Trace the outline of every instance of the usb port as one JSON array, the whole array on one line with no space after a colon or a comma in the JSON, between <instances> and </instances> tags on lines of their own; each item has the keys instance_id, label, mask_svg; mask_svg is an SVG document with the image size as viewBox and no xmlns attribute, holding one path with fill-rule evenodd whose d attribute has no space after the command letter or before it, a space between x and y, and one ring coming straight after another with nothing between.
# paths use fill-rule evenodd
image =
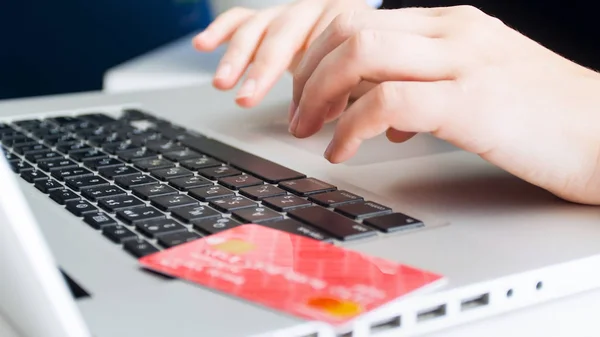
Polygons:
<instances>
[{"instance_id":1,"label":"usb port","mask_svg":"<svg viewBox=\"0 0 600 337\"><path fill-rule=\"evenodd\" d=\"M417 317L417 322L422 322L441 317L445 315L446 313L446 305L444 304L439 306L438 306L418 312Z\"/></svg>"},{"instance_id":2,"label":"usb port","mask_svg":"<svg viewBox=\"0 0 600 337\"><path fill-rule=\"evenodd\" d=\"M469 310L472 309L488 305L489 303L489 293L486 293L481 295L474 297L469 298L462 301L461 302L461 311Z\"/></svg>"},{"instance_id":3,"label":"usb port","mask_svg":"<svg viewBox=\"0 0 600 337\"><path fill-rule=\"evenodd\" d=\"M401 325L401 318L400 316L396 316L396 317L375 323L371 325L371 334L378 333L385 331L386 331L399 328Z\"/></svg>"}]
</instances>

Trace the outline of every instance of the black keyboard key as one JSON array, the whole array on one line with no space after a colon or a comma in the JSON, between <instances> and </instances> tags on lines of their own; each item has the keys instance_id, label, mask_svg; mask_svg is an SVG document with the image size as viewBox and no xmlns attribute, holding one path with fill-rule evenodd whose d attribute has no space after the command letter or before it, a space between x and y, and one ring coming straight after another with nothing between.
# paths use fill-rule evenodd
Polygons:
<instances>
[{"instance_id":1,"label":"black keyboard key","mask_svg":"<svg viewBox=\"0 0 600 337\"><path fill-rule=\"evenodd\" d=\"M171 179L169 182L172 186L182 191L187 191L196 188L209 186L213 186L212 182L206 179L199 176L193 176L195 177L190 177Z\"/></svg>"},{"instance_id":2,"label":"black keyboard key","mask_svg":"<svg viewBox=\"0 0 600 337\"><path fill-rule=\"evenodd\" d=\"M55 127L50 127L46 128L41 128L30 130L33 136L34 137L43 140L52 136L60 136L65 135L65 132L59 128Z\"/></svg>"},{"instance_id":3,"label":"black keyboard key","mask_svg":"<svg viewBox=\"0 0 600 337\"><path fill-rule=\"evenodd\" d=\"M6 137L6 136L2 139L2 143L6 146L14 146L14 147L26 145L31 145L38 144L38 142L34 139L24 136Z\"/></svg>"},{"instance_id":4,"label":"black keyboard key","mask_svg":"<svg viewBox=\"0 0 600 337\"><path fill-rule=\"evenodd\" d=\"M95 202L103 198L118 196L122 195L126 195L125 191L113 185L105 185L103 186L99 186L88 188L82 189L81 194L84 198Z\"/></svg>"},{"instance_id":5,"label":"black keyboard key","mask_svg":"<svg viewBox=\"0 0 600 337\"><path fill-rule=\"evenodd\" d=\"M216 199L232 196L236 195L234 192L225 188L221 186L206 186L208 187L195 188L188 191L189 195L202 201L206 201Z\"/></svg>"},{"instance_id":6,"label":"black keyboard key","mask_svg":"<svg viewBox=\"0 0 600 337\"><path fill-rule=\"evenodd\" d=\"M214 159L209 157L203 156L203 157L192 159L184 160L180 162L180 165L193 171L195 171L206 168L222 166L223 163Z\"/></svg>"},{"instance_id":7,"label":"black keyboard key","mask_svg":"<svg viewBox=\"0 0 600 337\"><path fill-rule=\"evenodd\" d=\"M52 176L57 179L57 180L62 181L67 178L78 177L88 176L92 176L93 174L92 172L84 168L80 167L71 167L73 168L58 169L51 172Z\"/></svg>"},{"instance_id":8,"label":"black keyboard key","mask_svg":"<svg viewBox=\"0 0 600 337\"><path fill-rule=\"evenodd\" d=\"M190 171L182 167L172 167L170 168L154 170L151 173L152 175L161 180L166 181L173 179L189 177L193 177L193 172Z\"/></svg>"},{"instance_id":9,"label":"black keyboard key","mask_svg":"<svg viewBox=\"0 0 600 337\"><path fill-rule=\"evenodd\" d=\"M93 213L88 213L84 214L84 222L91 226L92 228L97 229L102 229L109 226L116 226L117 222L105 213L101 212L95 212Z\"/></svg>"},{"instance_id":10,"label":"black keyboard key","mask_svg":"<svg viewBox=\"0 0 600 337\"><path fill-rule=\"evenodd\" d=\"M220 178L231 176L239 175L243 172L229 166L218 166L220 167L215 167L203 169L199 170L198 173L207 178L212 180L216 180Z\"/></svg>"},{"instance_id":11,"label":"black keyboard key","mask_svg":"<svg viewBox=\"0 0 600 337\"><path fill-rule=\"evenodd\" d=\"M135 207L137 208L126 209L116 212L117 217L127 223L130 224L143 221L155 220L159 219L166 218L166 215L153 207Z\"/></svg>"},{"instance_id":12,"label":"black keyboard key","mask_svg":"<svg viewBox=\"0 0 600 337\"><path fill-rule=\"evenodd\" d=\"M151 199L151 204L164 211L170 211L174 209L174 208L188 206L198 205L199 203L198 201L186 195L179 194L175 195L169 195L156 197Z\"/></svg>"},{"instance_id":13,"label":"black keyboard key","mask_svg":"<svg viewBox=\"0 0 600 337\"><path fill-rule=\"evenodd\" d=\"M73 137L68 134L58 134L56 135L52 135L44 136L43 139L44 143L50 146L55 146L59 144L63 145L68 143L72 144L81 142L77 139Z\"/></svg>"},{"instance_id":14,"label":"black keyboard key","mask_svg":"<svg viewBox=\"0 0 600 337\"><path fill-rule=\"evenodd\" d=\"M137 207L144 207L147 205L137 198L127 195L125 196L117 196L113 197L105 198L98 200L98 205L107 211L112 213L120 210Z\"/></svg>"},{"instance_id":15,"label":"black keyboard key","mask_svg":"<svg viewBox=\"0 0 600 337\"><path fill-rule=\"evenodd\" d=\"M216 159L227 163L245 172L255 176L270 183L278 183L285 180L296 179L305 177L305 175L287 168L278 164L230 146L213 139L198 137L189 137L181 140L182 144L194 150L207 155Z\"/></svg>"},{"instance_id":16,"label":"black keyboard key","mask_svg":"<svg viewBox=\"0 0 600 337\"><path fill-rule=\"evenodd\" d=\"M159 140L163 138L161 134L151 130L147 130L145 131L141 131L141 133L133 132L129 132L128 139L134 144L142 146L143 145L150 141Z\"/></svg>"},{"instance_id":17,"label":"black keyboard key","mask_svg":"<svg viewBox=\"0 0 600 337\"><path fill-rule=\"evenodd\" d=\"M230 197L221 199L211 200L209 201L210 205L223 212L229 212L240 209L252 207L256 207L258 205L251 200L241 196Z\"/></svg>"},{"instance_id":18,"label":"black keyboard key","mask_svg":"<svg viewBox=\"0 0 600 337\"><path fill-rule=\"evenodd\" d=\"M371 217L376 216L388 214L392 212L391 208L379 204L371 201L366 202L354 203L342 205L334 209L339 213L354 219L362 219Z\"/></svg>"},{"instance_id":19,"label":"black keyboard key","mask_svg":"<svg viewBox=\"0 0 600 337\"><path fill-rule=\"evenodd\" d=\"M164 184L153 184L147 185L137 186L132 188L133 194L143 199L148 200L155 197L176 194L178 194L178 191Z\"/></svg>"},{"instance_id":20,"label":"black keyboard key","mask_svg":"<svg viewBox=\"0 0 600 337\"><path fill-rule=\"evenodd\" d=\"M132 167L128 166L120 166L118 167L107 167L99 169L99 174L108 179L116 179L114 178L130 175L140 174L141 172L138 170Z\"/></svg>"},{"instance_id":21,"label":"black keyboard key","mask_svg":"<svg viewBox=\"0 0 600 337\"><path fill-rule=\"evenodd\" d=\"M240 193L245 196L255 200L264 200L262 199L278 196L286 195L287 192L273 185L264 184L262 185L254 186L242 188L240 189Z\"/></svg>"},{"instance_id":22,"label":"black keyboard key","mask_svg":"<svg viewBox=\"0 0 600 337\"><path fill-rule=\"evenodd\" d=\"M136 186L139 186L158 183L159 181L147 175L141 174L135 174L133 175L120 176L115 178L115 183L120 186L126 189L130 189Z\"/></svg>"},{"instance_id":23,"label":"black keyboard key","mask_svg":"<svg viewBox=\"0 0 600 337\"><path fill-rule=\"evenodd\" d=\"M24 157L29 161L35 163L36 163L41 160L51 159L64 158L62 155L56 152L48 150L45 151L44 151L33 153L29 153Z\"/></svg>"},{"instance_id":24,"label":"black keyboard key","mask_svg":"<svg viewBox=\"0 0 600 337\"><path fill-rule=\"evenodd\" d=\"M286 212L295 209L299 208L306 207L313 205L310 201L307 200L294 195L283 195L281 196L266 198L262 200L263 204L268 206L278 211L282 212Z\"/></svg>"},{"instance_id":25,"label":"black keyboard key","mask_svg":"<svg viewBox=\"0 0 600 337\"><path fill-rule=\"evenodd\" d=\"M70 201L66 202L66 209L68 210L75 215L80 217L84 215L86 213L93 212L97 212L98 210L95 206L84 200L77 200L73 201Z\"/></svg>"},{"instance_id":26,"label":"black keyboard key","mask_svg":"<svg viewBox=\"0 0 600 337\"><path fill-rule=\"evenodd\" d=\"M109 185L109 182L102 178L98 176L85 176L81 177L77 177L64 179L67 186L77 191L83 188L93 187L96 186Z\"/></svg>"},{"instance_id":27,"label":"black keyboard key","mask_svg":"<svg viewBox=\"0 0 600 337\"><path fill-rule=\"evenodd\" d=\"M133 149L135 150L130 150L122 151L118 152L117 155L121 160L128 162L132 162L136 160L156 158L158 157L157 153L151 150L145 149Z\"/></svg>"},{"instance_id":28,"label":"black keyboard key","mask_svg":"<svg viewBox=\"0 0 600 337\"><path fill-rule=\"evenodd\" d=\"M137 160L133 163L135 167L144 171L149 171L157 169L161 169L174 167L175 165L174 163L166 159L158 158L155 158L151 159L147 159Z\"/></svg>"},{"instance_id":29,"label":"black keyboard key","mask_svg":"<svg viewBox=\"0 0 600 337\"><path fill-rule=\"evenodd\" d=\"M250 175L244 175L232 176L219 179L218 182L222 185L230 189L235 190L246 187L265 184L264 182L257 178Z\"/></svg>"},{"instance_id":30,"label":"black keyboard key","mask_svg":"<svg viewBox=\"0 0 600 337\"><path fill-rule=\"evenodd\" d=\"M186 231L179 232L160 235L157 239L158 243L162 246L166 248L170 248L186 243L187 243L198 239L202 237L197 233Z\"/></svg>"},{"instance_id":31,"label":"black keyboard key","mask_svg":"<svg viewBox=\"0 0 600 337\"><path fill-rule=\"evenodd\" d=\"M22 120L13 122L13 124L24 129L28 129L32 127L37 127L41 122L41 120L37 119L29 119L27 120Z\"/></svg>"},{"instance_id":32,"label":"black keyboard key","mask_svg":"<svg viewBox=\"0 0 600 337\"><path fill-rule=\"evenodd\" d=\"M68 154L72 151L76 151L91 150L92 148L84 142L80 141L76 142L65 142L57 143L56 146L57 151L62 152L60 153Z\"/></svg>"},{"instance_id":33,"label":"black keyboard key","mask_svg":"<svg viewBox=\"0 0 600 337\"><path fill-rule=\"evenodd\" d=\"M160 153L164 153L183 150L186 148L181 146L177 143L167 139L161 139L159 140L152 140L146 143L146 147L151 150Z\"/></svg>"},{"instance_id":34,"label":"black keyboard key","mask_svg":"<svg viewBox=\"0 0 600 337\"><path fill-rule=\"evenodd\" d=\"M122 151L135 150L141 149L140 148L140 147L129 142L125 141L118 141L120 142L115 142L104 144L102 145L103 150L111 154L116 154Z\"/></svg>"},{"instance_id":35,"label":"black keyboard key","mask_svg":"<svg viewBox=\"0 0 600 337\"><path fill-rule=\"evenodd\" d=\"M34 183L39 180L47 180L48 176L40 171L32 170L26 170L21 173L21 177L26 181L30 183Z\"/></svg>"},{"instance_id":36,"label":"black keyboard key","mask_svg":"<svg viewBox=\"0 0 600 337\"><path fill-rule=\"evenodd\" d=\"M82 121L79 118L70 116L62 116L58 117L55 117L46 119L46 120L59 126L65 126L78 123Z\"/></svg>"},{"instance_id":37,"label":"black keyboard key","mask_svg":"<svg viewBox=\"0 0 600 337\"><path fill-rule=\"evenodd\" d=\"M96 171L102 168L113 167L118 167L123 166L126 164L125 163L117 159L113 158L100 158L98 159L94 159L84 160L84 166L85 166L95 171Z\"/></svg>"},{"instance_id":38,"label":"black keyboard key","mask_svg":"<svg viewBox=\"0 0 600 337\"><path fill-rule=\"evenodd\" d=\"M51 191L50 191L49 195L51 199L60 204L63 205L68 201L79 200L82 198L71 190L62 188L63 189L55 189Z\"/></svg>"},{"instance_id":39,"label":"black keyboard key","mask_svg":"<svg viewBox=\"0 0 600 337\"><path fill-rule=\"evenodd\" d=\"M32 171L35 169L30 164L26 162L21 160L19 161L14 160L9 162L9 165L13 171L13 172L17 173L21 173L27 171Z\"/></svg>"},{"instance_id":40,"label":"black keyboard key","mask_svg":"<svg viewBox=\"0 0 600 337\"><path fill-rule=\"evenodd\" d=\"M91 114L87 114L78 116L79 120L86 120L92 122L93 124L102 125L106 124L113 123L117 120L105 114L101 113L89 113Z\"/></svg>"},{"instance_id":41,"label":"black keyboard key","mask_svg":"<svg viewBox=\"0 0 600 337\"><path fill-rule=\"evenodd\" d=\"M91 159L95 159L108 158L107 154L97 149L93 148L91 148L91 149L79 151L73 151L69 152L69 157L77 161L81 162L85 160Z\"/></svg>"},{"instance_id":42,"label":"black keyboard key","mask_svg":"<svg viewBox=\"0 0 600 337\"><path fill-rule=\"evenodd\" d=\"M54 190L61 189L63 188L63 185L62 185L55 180L53 179L48 179L46 180L37 180L35 183L35 187L42 192L47 194Z\"/></svg>"},{"instance_id":43,"label":"black keyboard key","mask_svg":"<svg viewBox=\"0 0 600 337\"><path fill-rule=\"evenodd\" d=\"M134 121L147 120L148 116L147 113L141 110L132 108L128 108L130 109L124 109L122 114L121 119L125 121Z\"/></svg>"},{"instance_id":44,"label":"black keyboard key","mask_svg":"<svg viewBox=\"0 0 600 337\"><path fill-rule=\"evenodd\" d=\"M363 198L349 192L342 190L338 190L330 192L317 194L309 197L309 200L315 203L325 207L335 207L346 204L350 203L359 202L363 201Z\"/></svg>"},{"instance_id":45,"label":"black keyboard key","mask_svg":"<svg viewBox=\"0 0 600 337\"><path fill-rule=\"evenodd\" d=\"M282 215L272 210L265 207L253 207L251 208L247 208L236 210L232 212L233 216L242 221L246 223L261 223L273 221L283 219Z\"/></svg>"},{"instance_id":46,"label":"black keyboard key","mask_svg":"<svg viewBox=\"0 0 600 337\"><path fill-rule=\"evenodd\" d=\"M204 233L209 235L218 233L241 225L241 223L233 219L229 218L221 218L217 219L205 219L192 221L193 226L198 230Z\"/></svg>"},{"instance_id":47,"label":"black keyboard key","mask_svg":"<svg viewBox=\"0 0 600 337\"><path fill-rule=\"evenodd\" d=\"M173 161L180 162L186 160L194 159L203 157L202 156L202 155L192 150L183 148L179 150L163 153L163 157Z\"/></svg>"},{"instance_id":48,"label":"black keyboard key","mask_svg":"<svg viewBox=\"0 0 600 337\"><path fill-rule=\"evenodd\" d=\"M139 222L135 223L136 229L144 235L148 237L153 238L166 234L178 232L188 231L187 228L176 221L172 219L161 219L157 220Z\"/></svg>"},{"instance_id":49,"label":"black keyboard key","mask_svg":"<svg viewBox=\"0 0 600 337\"><path fill-rule=\"evenodd\" d=\"M13 151L17 153L17 154L26 155L31 153L35 153L50 150L46 145L37 143L39 144L17 146L13 147Z\"/></svg>"},{"instance_id":50,"label":"black keyboard key","mask_svg":"<svg viewBox=\"0 0 600 337\"><path fill-rule=\"evenodd\" d=\"M53 170L61 169L78 167L77 163L69 159L61 158L55 158L53 159L49 159L39 160L37 164L39 168L45 171L49 172Z\"/></svg>"},{"instance_id":51,"label":"black keyboard key","mask_svg":"<svg viewBox=\"0 0 600 337\"><path fill-rule=\"evenodd\" d=\"M14 130L6 130L2 133L0 133L0 136L3 141L5 140L12 139L18 137L24 137L26 136L22 133Z\"/></svg>"},{"instance_id":52,"label":"black keyboard key","mask_svg":"<svg viewBox=\"0 0 600 337\"><path fill-rule=\"evenodd\" d=\"M410 229L416 228L424 226L423 222L417 219L413 218L401 213L391 213L386 215L369 218L364 220L363 223L369 226L377 229L384 232L393 232L401 230Z\"/></svg>"},{"instance_id":53,"label":"black keyboard key","mask_svg":"<svg viewBox=\"0 0 600 337\"><path fill-rule=\"evenodd\" d=\"M112 241L119 244L123 243L127 241L137 239L138 237L136 234L124 226L120 225L114 226L106 226L102 228L102 234Z\"/></svg>"},{"instance_id":54,"label":"black keyboard key","mask_svg":"<svg viewBox=\"0 0 600 337\"><path fill-rule=\"evenodd\" d=\"M88 142L94 146L96 146L100 147L107 143L111 143L120 142L126 141L126 139L120 136L120 135L116 133L112 133L110 134L99 136L93 136L88 138Z\"/></svg>"},{"instance_id":55,"label":"black keyboard key","mask_svg":"<svg viewBox=\"0 0 600 337\"><path fill-rule=\"evenodd\" d=\"M132 240L128 240L123 243L123 247L125 251L129 252L131 254L136 258L141 258L154 253L159 252L159 249L158 249L145 240L140 238Z\"/></svg>"},{"instance_id":56,"label":"black keyboard key","mask_svg":"<svg viewBox=\"0 0 600 337\"><path fill-rule=\"evenodd\" d=\"M280 183L279 187L295 194L302 196L307 196L312 194L328 192L331 191L336 190L335 186L331 185L314 178L306 178L298 180L286 181Z\"/></svg>"},{"instance_id":57,"label":"black keyboard key","mask_svg":"<svg viewBox=\"0 0 600 337\"><path fill-rule=\"evenodd\" d=\"M200 206L193 206L177 208L172 211L172 215L182 221L188 223L193 220L215 218L220 218L221 214L215 210L207 206L198 205Z\"/></svg>"},{"instance_id":58,"label":"black keyboard key","mask_svg":"<svg viewBox=\"0 0 600 337\"><path fill-rule=\"evenodd\" d=\"M6 124L2 123L0 123L0 137L1 139L1 135L8 133L9 134L15 132L16 132L12 127Z\"/></svg>"},{"instance_id":59,"label":"black keyboard key","mask_svg":"<svg viewBox=\"0 0 600 337\"><path fill-rule=\"evenodd\" d=\"M311 206L304 208L298 209L288 212L288 216L322 230L336 238L345 241L359 239L376 235L376 231L361 224L355 222L339 214L333 212L320 206Z\"/></svg>"},{"instance_id":60,"label":"black keyboard key","mask_svg":"<svg viewBox=\"0 0 600 337\"><path fill-rule=\"evenodd\" d=\"M329 235L324 232L295 220L293 219L286 219L274 222L262 223L261 225L271 228L279 230L285 232L310 238L315 240L328 242L332 242L333 238Z\"/></svg>"}]
</instances>

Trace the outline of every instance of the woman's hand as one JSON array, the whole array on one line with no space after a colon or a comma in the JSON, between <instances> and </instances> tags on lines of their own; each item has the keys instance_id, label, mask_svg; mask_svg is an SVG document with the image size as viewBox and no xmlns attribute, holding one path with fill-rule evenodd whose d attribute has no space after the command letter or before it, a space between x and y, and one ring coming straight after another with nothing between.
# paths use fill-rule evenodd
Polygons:
<instances>
[{"instance_id":1,"label":"woman's hand","mask_svg":"<svg viewBox=\"0 0 600 337\"><path fill-rule=\"evenodd\" d=\"M234 8L222 14L200 34L194 38L194 46L201 51L211 51L225 42L230 42L217 70L214 79L214 87L223 90L228 90L236 86L248 67L247 77L239 91L236 100L239 105L249 107L257 105L286 69L293 71L307 47L330 23L338 15L345 12L370 9L366 0L298 0L291 3L258 11L245 8Z\"/></svg>"},{"instance_id":2,"label":"woman's hand","mask_svg":"<svg viewBox=\"0 0 600 337\"><path fill-rule=\"evenodd\" d=\"M368 11L342 15L336 19L311 46L297 69L294 79L293 117L289 131L300 139L317 133L327 120L339 118L335 133L325 155L333 163L343 162L354 155L363 141L385 132L391 141L402 142L421 132L429 133L473 153L525 180L570 201L600 205L600 75L556 54L473 7L458 6L443 8L411 8L388 11ZM345 110L349 92L359 83L364 80L378 84Z\"/></svg>"}]
</instances>

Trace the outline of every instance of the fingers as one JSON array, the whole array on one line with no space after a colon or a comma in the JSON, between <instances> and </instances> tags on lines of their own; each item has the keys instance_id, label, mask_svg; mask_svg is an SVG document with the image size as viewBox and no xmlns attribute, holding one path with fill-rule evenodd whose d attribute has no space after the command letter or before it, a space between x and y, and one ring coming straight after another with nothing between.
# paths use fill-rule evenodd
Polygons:
<instances>
[{"instance_id":1,"label":"fingers","mask_svg":"<svg viewBox=\"0 0 600 337\"><path fill-rule=\"evenodd\" d=\"M446 122L457 107L456 103L458 95L456 84L452 81L441 81L439 82L390 82L382 83L355 102L342 116L338 122L333 138L325 153L325 157L332 163L339 163L349 159L355 154L362 142L385 132L391 128L397 130L392 132L395 136L404 133L403 137L409 137L410 133L427 132L437 132Z\"/></svg>"},{"instance_id":2,"label":"fingers","mask_svg":"<svg viewBox=\"0 0 600 337\"><path fill-rule=\"evenodd\" d=\"M386 135L387 139L392 142L397 143L401 143L407 141L416 135L416 133L412 132L407 132L401 131L391 128L387 130Z\"/></svg>"},{"instance_id":3,"label":"fingers","mask_svg":"<svg viewBox=\"0 0 600 337\"><path fill-rule=\"evenodd\" d=\"M281 7L275 7L260 12L250 18L238 28L232 36L228 47L220 62L215 74L214 83L215 87L224 90L233 88L238 82L243 73L245 72L255 53L256 49L263 37L268 26L271 22L281 11Z\"/></svg>"},{"instance_id":4,"label":"fingers","mask_svg":"<svg viewBox=\"0 0 600 337\"><path fill-rule=\"evenodd\" d=\"M304 85L322 59L346 40L355 35L363 29L392 30L402 33L412 33L425 36L436 37L443 32L438 19L430 14L431 10L419 9L404 9L400 10L393 10L379 11L369 10L358 12L352 12L337 16L319 37L312 44L299 66L294 77L294 86L293 99L296 104L299 102Z\"/></svg>"},{"instance_id":5,"label":"fingers","mask_svg":"<svg viewBox=\"0 0 600 337\"><path fill-rule=\"evenodd\" d=\"M250 9L238 7L230 10L217 17L203 32L195 36L193 40L193 44L195 48L201 51L211 51L226 41L230 39L234 32L256 12Z\"/></svg>"},{"instance_id":6,"label":"fingers","mask_svg":"<svg viewBox=\"0 0 600 337\"><path fill-rule=\"evenodd\" d=\"M311 1L301 1L289 7L275 19L271 23L256 53L251 67L248 72L246 80L237 97L238 104L249 107L258 103L271 88L279 77L291 66L296 54L302 49L310 32L321 12Z\"/></svg>"},{"instance_id":7,"label":"fingers","mask_svg":"<svg viewBox=\"0 0 600 337\"><path fill-rule=\"evenodd\" d=\"M379 83L387 81L434 81L455 79L461 68L462 58L456 56L454 51L443 39L434 39L412 34L405 34L392 31L363 31L346 41L322 60L304 86L298 108L290 126L290 132L300 138L311 136L322 128L326 112L331 117L341 113L341 110L330 110L335 106L340 107L340 100L347 100L349 93L362 81Z\"/></svg>"}]
</instances>

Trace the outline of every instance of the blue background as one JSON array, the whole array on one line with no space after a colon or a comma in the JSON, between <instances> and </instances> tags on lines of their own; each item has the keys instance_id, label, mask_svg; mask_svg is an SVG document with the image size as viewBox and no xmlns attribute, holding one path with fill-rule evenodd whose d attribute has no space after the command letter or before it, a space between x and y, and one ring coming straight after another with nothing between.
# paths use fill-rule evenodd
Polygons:
<instances>
[{"instance_id":1,"label":"blue background","mask_svg":"<svg viewBox=\"0 0 600 337\"><path fill-rule=\"evenodd\" d=\"M212 18L207 1L201 0L0 0L0 99L66 93L101 89L103 73L109 68L194 31L204 28Z\"/></svg>"}]
</instances>

